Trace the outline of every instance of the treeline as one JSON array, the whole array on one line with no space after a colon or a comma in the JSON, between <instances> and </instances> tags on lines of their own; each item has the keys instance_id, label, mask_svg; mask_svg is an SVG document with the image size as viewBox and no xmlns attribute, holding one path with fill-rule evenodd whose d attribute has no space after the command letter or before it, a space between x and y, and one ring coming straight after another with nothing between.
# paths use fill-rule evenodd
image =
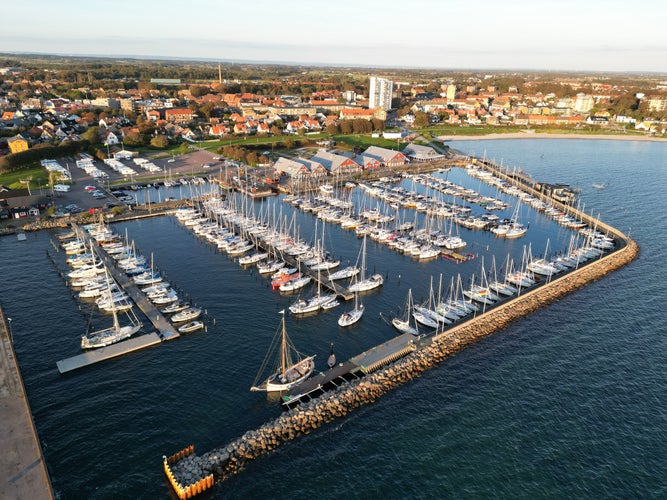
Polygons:
<instances>
[{"instance_id":1,"label":"treeline","mask_svg":"<svg viewBox=\"0 0 667 500\"><path fill-rule=\"evenodd\" d=\"M254 166L268 163L269 159L263 154L260 155L254 151L243 147L228 145L217 149L218 153L228 158Z\"/></svg>"},{"instance_id":2,"label":"treeline","mask_svg":"<svg viewBox=\"0 0 667 500\"><path fill-rule=\"evenodd\" d=\"M53 159L72 155L81 151L83 144L79 142L67 141L57 145L39 145L25 151L15 153L0 157L0 174L16 171L26 168L44 159Z\"/></svg>"},{"instance_id":3,"label":"treeline","mask_svg":"<svg viewBox=\"0 0 667 500\"><path fill-rule=\"evenodd\" d=\"M366 134L375 131L383 131L385 128L385 121L374 118L372 120L360 119L350 119L342 120L336 124L331 124L326 127L325 132L330 135L335 135L340 133L345 134Z\"/></svg>"}]
</instances>

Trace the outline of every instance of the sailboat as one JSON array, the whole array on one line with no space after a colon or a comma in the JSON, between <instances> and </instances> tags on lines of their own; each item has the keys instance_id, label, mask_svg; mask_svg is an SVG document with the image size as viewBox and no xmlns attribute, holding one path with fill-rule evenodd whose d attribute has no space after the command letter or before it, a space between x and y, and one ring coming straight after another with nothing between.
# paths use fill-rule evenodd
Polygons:
<instances>
[{"instance_id":1,"label":"sailboat","mask_svg":"<svg viewBox=\"0 0 667 500\"><path fill-rule=\"evenodd\" d=\"M314 370L314 356L303 357L297 350L287 335L285 324L285 310L279 311L282 316L281 328L274 337L273 341L256 379L250 390L255 391L278 392L287 390L301 383L309 377ZM278 361L279 365L276 370L265 381L258 385L256 385L266 367L268 361L278 345L277 346L278 339L280 340ZM297 359L295 363L292 356L296 356Z\"/></svg>"},{"instance_id":2,"label":"sailboat","mask_svg":"<svg viewBox=\"0 0 667 500\"><path fill-rule=\"evenodd\" d=\"M351 310L343 313L338 320L338 325L342 327L350 326L360 320L364 312L364 307L361 301L359 296L359 292L354 292L354 308Z\"/></svg>"},{"instance_id":3,"label":"sailboat","mask_svg":"<svg viewBox=\"0 0 667 500\"><path fill-rule=\"evenodd\" d=\"M317 291L315 295L308 299L299 299L288 307L292 315L303 315L305 314L317 312L331 308L338 304L335 294L321 294L321 285L320 274L318 270Z\"/></svg>"},{"instance_id":4,"label":"sailboat","mask_svg":"<svg viewBox=\"0 0 667 500\"><path fill-rule=\"evenodd\" d=\"M405 319L403 319L396 317L392 319L392 325L398 330L402 333L408 333L417 336L419 335L418 328L416 324L415 324L414 328L411 324L411 319L412 301L412 297L411 289L408 290L408 297L406 303L406 315Z\"/></svg>"},{"instance_id":5,"label":"sailboat","mask_svg":"<svg viewBox=\"0 0 667 500\"><path fill-rule=\"evenodd\" d=\"M379 274L375 274L368 278L366 278L366 235L364 235L361 252L361 264L360 279L349 287L349 292L358 292L371 290L380 286L383 284L383 277Z\"/></svg>"},{"instance_id":6,"label":"sailboat","mask_svg":"<svg viewBox=\"0 0 667 500\"><path fill-rule=\"evenodd\" d=\"M81 349L91 349L104 347L124 340L132 336L143 326L131 309L127 314L130 319L131 323L121 327L119 321L117 312L118 308L114 301L110 307L113 317L113 324L111 327L89 333L81 337ZM107 281L108 289L111 290L111 286L109 278L107 273Z\"/></svg>"}]
</instances>

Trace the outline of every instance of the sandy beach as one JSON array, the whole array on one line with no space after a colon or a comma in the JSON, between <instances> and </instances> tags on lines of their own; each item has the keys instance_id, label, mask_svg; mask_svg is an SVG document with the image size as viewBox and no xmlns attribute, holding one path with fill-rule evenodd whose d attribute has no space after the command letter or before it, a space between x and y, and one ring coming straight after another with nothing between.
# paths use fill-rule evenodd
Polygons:
<instances>
[{"instance_id":1,"label":"sandy beach","mask_svg":"<svg viewBox=\"0 0 667 500\"><path fill-rule=\"evenodd\" d=\"M667 137L657 137L629 135L582 134L535 133L528 132L518 132L514 133L497 133L478 135L443 135L436 138L444 142L457 141L484 140L526 139L580 139L603 140L649 141L660 142L667 142Z\"/></svg>"}]
</instances>

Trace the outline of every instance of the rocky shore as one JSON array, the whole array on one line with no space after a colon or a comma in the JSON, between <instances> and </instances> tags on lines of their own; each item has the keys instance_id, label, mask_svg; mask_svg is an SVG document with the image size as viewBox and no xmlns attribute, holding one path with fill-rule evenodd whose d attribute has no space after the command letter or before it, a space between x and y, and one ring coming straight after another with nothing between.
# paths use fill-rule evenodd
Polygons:
<instances>
[{"instance_id":1,"label":"rocky shore","mask_svg":"<svg viewBox=\"0 0 667 500\"><path fill-rule=\"evenodd\" d=\"M617 251L523 295L501 306L434 337L420 349L394 363L359 380L355 380L304 404L283 413L278 418L244 434L240 437L224 446L199 455L194 454L194 450L177 460L173 457L164 460L167 473L185 492L189 484L207 484L211 475L219 479L224 479L238 472L247 462L271 451L281 445L334 420L343 417L359 406L373 402L391 390L412 380L466 347L506 327L511 323L626 265L637 257L640 249L633 240L627 239L624 247Z\"/></svg>"}]
</instances>

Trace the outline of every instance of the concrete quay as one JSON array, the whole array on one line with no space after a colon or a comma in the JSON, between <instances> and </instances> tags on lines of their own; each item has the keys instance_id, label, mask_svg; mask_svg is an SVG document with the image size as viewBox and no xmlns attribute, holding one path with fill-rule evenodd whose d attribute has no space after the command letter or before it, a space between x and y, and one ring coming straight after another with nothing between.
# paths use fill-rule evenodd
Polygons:
<instances>
[{"instance_id":1,"label":"concrete quay","mask_svg":"<svg viewBox=\"0 0 667 500\"><path fill-rule=\"evenodd\" d=\"M0 440L3 449L0 455L0 499L50 500L54 498L43 455L32 417L19 369L12 346L11 331L0 308L0 415L2 415L2 424L0 428Z\"/></svg>"}]
</instances>

